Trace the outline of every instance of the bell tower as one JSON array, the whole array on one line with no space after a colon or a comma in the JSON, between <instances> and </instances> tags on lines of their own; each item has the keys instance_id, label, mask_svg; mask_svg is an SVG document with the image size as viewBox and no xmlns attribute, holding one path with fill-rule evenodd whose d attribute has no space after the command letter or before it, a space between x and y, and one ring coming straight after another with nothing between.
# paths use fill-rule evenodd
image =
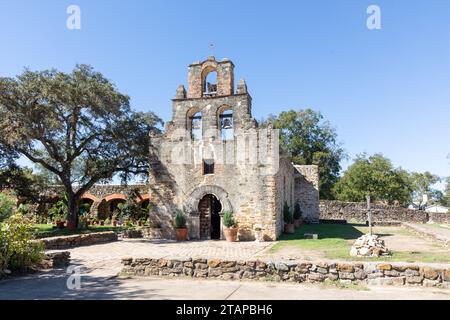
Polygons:
<instances>
[{"instance_id":1,"label":"bell tower","mask_svg":"<svg viewBox=\"0 0 450 320\"><path fill-rule=\"evenodd\" d=\"M226 58L218 61L212 55L202 62L194 62L188 66L188 84L187 91L183 85L178 86L173 103L173 117L168 126L177 129L185 129L187 138L193 140L200 140L212 138L217 138L223 140L233 140L237 129L256 128L256 122L251 115L251 98L247 90L247 86L244 80L239 80L236 90L234 82L234 65L232 61Z\"/></svg>"},{"instance_id":2,"label":"bell tower","mask_svg":"<svg viewBox=\"0 0 450 320\"><path fill-rule=\"evenodd\" d=\"M231 61L227 59L217 62L213 56L209 56L207 60L201 63L197 61L189 66L188 79L188 89L187 98L200 98L204 97L227 96L234 94L234 65ZM207 81L208 75L212 73L216 73L217 83L211 83Z\"/></svg>"}]
</instances>

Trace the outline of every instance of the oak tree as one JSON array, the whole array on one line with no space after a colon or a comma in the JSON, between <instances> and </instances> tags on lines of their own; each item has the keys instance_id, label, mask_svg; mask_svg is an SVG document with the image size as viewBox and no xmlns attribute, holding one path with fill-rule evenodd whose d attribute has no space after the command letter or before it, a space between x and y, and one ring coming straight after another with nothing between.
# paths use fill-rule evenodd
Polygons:
<instances>
[{"instance_id":1,"label":"oak tree","mask_svg":"<svg viewBox=\"0 0 450 320\"><path fill-rule=\"evenodd\" d=\"M162 121L152 113L138 113L131 109L128 96L120 92L108 79L88 65L77 65L71 73L66 73L55 70L35 71L26 70L15 78L0 78L0 143L56 175L64 188L67 198L69 228L76 228L78 221L77 204L82 195L97 182L110 180L118 173L125 182L136 174L146 174L148 167L147 159L149 140L149 131L158 129Z\"/></svg>"}]
</instances>

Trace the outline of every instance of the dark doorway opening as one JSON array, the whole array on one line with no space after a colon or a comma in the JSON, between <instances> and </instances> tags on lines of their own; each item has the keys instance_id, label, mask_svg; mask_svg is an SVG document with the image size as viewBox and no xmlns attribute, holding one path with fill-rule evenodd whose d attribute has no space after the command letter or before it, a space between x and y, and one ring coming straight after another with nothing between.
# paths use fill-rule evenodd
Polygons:
<instances>
[{"instance_id":1,"label":"dark doorway opening","mask_svg":"<svg viewBox=\"0 0 450 320\"><path fill-rule=\"evenodd\" d=\"M211 194L207 194L199 201L200 225L200 239L220 239L221 235L220 217L220 213L223 207L217 197Z\"/></svg>"}]
</instances>

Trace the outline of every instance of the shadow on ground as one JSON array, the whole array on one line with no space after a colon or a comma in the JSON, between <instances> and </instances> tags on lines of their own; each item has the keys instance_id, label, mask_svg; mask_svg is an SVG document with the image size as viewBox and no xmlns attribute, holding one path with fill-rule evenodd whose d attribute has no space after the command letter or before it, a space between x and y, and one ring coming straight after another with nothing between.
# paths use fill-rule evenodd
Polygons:
<instances>
[{"instance_id":1,"label":"shadow on ground","mask_svg":"<svg viewBox=\"0 0 450 320\"><path fill-rule=\"evenodd\" d=\"M168 299L163 295L159 294L157 290L143 290L135 286L127 285L125 280L115 277L105 277L86 274L81 274L81 285L79 289L68 289L67 282L70 276L63 270L54 270L52 271L39 273L28 276L16 277L0 281L0 300L23 300L46 299L84 300L125 299Z\"/></svg>"},{"instance_id":2,"label":"shadow on ground","mask_svg":"<svg viewBox=\"0 0 450 320\"><path fill-rule=\"evenodd\" d=\"M309 233L318 234L319 239L327 239L327 238L351 240L356 239L364 234L359 230L355 227L365 227L365 224L360 224L352 223L350 224L306 224L302 225L296 230L294 234L283 234L280 238L280 240L292 240L305 239L304 234Z\"/></svg>"}]
</instances>

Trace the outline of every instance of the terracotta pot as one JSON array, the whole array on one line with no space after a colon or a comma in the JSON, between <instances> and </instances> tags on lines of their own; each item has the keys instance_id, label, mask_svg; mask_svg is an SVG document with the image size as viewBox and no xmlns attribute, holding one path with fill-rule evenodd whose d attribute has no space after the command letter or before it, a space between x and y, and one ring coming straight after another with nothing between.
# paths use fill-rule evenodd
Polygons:
<instances>
[{"instance_id":1,"label":"terracotta pot","mask_svg":"<svg viewBox=\"0 0 450 320\"><path fill-rule=\"evenodd\" d=\"M232 242L236 242L237 240L238 232L238 228L224 228L224 235L227 241Z\"/></svg>"},{"instance_id":2,"label":"terracotta pot","mask_svg":"<svg viewBox=\"0 0 450 320\"><path fill-rule=\"evenodd\" d=\"M57 228L62 229L65 227L65 221L58 221L56 222Z\"/></svg>"},{"instance_id":3,"label":"terracotta pot","mask_svg":"<svg viewBox=\"0 0 450 320\"><path fill-rule=\"evenodd\" d=\"M77 229L77 225L74 223L70 223L68 220L67 224L67 228L70 230L75 230Z\"/></svg>"},{"instance_id":4,"label":"terracotta pot","mask_svg":"<svg viewBox=\"0 0 450 320\"><path fill-rule=\"evenodd\" d=\"M187 239L187 228L176 228L176 240L179 241L186 241Z\"/></svg>"},{"instance_id":5,"label":"terracotta pot","mask_svg":"<svg viewBox=\"0 0 450 320\"><path fill-rule=\"evenodd\" d=\"M114 220L113 219L112 224L115 228L117 226L117 222L118 221Z\"/></svg>"},{"instance_id":6,"label":"terracotta pot","mask_svg":"<svg viewBox=\"0 0 450 320\"><path fill-rule=\"evenodd\" d=\"M284 228L284 233L288 234L292 234L295 233L295 226L292 222L292 224L285 223Z\"/></svg>"},{"instance_id":7,"label":"terracotta pot","mask_svg":"<svg viewBox=\"0 0 450 320\"><path fill-rule=\"evenodd\" d=\"M294 220L294 222L295 228L299 228L301 224L301 220L299 219L298 219Z\"/></svg>"},{"instance_id":8,"label":"terracotta pot","mask_svg":"<svg viewBox=\"0 0 450 320\"><path fill-rule=\"evenodd\" d=\"M101 226L104 226L104 223L106 222L102 221L100 223Z\"/></svg>"}]
</instances>

